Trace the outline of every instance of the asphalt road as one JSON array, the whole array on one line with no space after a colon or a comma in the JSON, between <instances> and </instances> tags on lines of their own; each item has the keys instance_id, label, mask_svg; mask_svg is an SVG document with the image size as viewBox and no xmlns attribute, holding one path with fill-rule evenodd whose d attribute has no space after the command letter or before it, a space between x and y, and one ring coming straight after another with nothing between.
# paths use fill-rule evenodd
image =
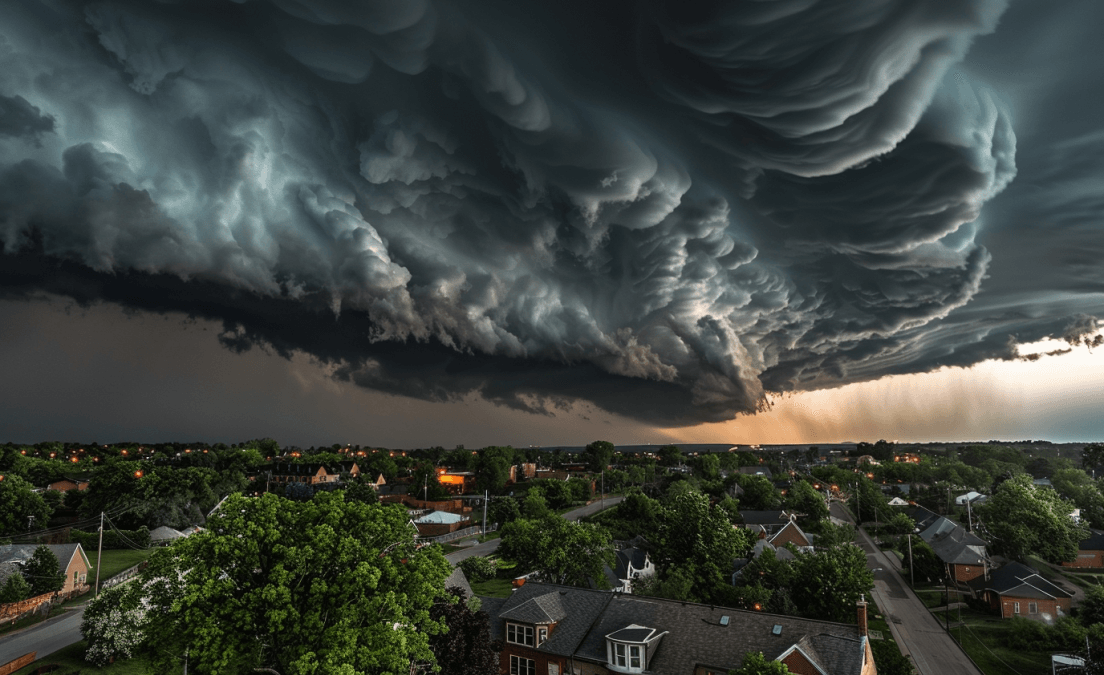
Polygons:
<instances>
[{"instance_id":1,"label":"asphalt road","mask_svg":"<svg viewBox=\"0 0 1104 675\"><path fill-rule=\"evenodd\" d=\"M446 555L447 559L454 565L466 558L473 556L487 556L494 552L498 547L500 540L496 538L487 542L466 548L462 550ZM595 502L586 506L577 508L562 515L566 520L573 521L585 516L591 515L605 508L612 507L621 501L624 497L608 497L601 501Z\"/></svg>"},{"instance_id":2,"label":"asphalt road","mask_svg":"<svg viewBox=\"0 0 1104 675\"><path fill-rule=\"evenodd\" d=\"M897 572L897 567L863 530L857 528L856 543L866 552L868 569L872 570L875 578L873 596L890 626L892 635L904 654L910 657L921 675L982 675L981 671L972 663L957 643L913 592ZM830 515L854 524L854 520L843 506L833 502Z\"/></svg>"},{"instance_id":3,"label":"asphalt road","mask_svg":"<svg viewBox=\"0 0 1104 675\"><path fill-rule=\"evenodd\" d=\"M62 615L11 634L0 637L0 664L5 664L30 652L37 652L36 658L40 659L82 639L80 628L84 607L67 611Z\"/></svg>"}]
</instances>

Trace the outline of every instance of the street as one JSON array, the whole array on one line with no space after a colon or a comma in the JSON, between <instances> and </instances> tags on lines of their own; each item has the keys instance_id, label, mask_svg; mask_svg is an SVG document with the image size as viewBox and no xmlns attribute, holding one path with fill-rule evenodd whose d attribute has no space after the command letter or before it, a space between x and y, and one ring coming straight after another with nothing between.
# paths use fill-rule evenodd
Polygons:
<instances>
[{"instance_id":1,"label":"street","mask_svg":"<svg viewBox=\"0 0 1104 675\"><path fill-rule=\"evenodd\" d=\"M36 652L39 659L82 639L80 628L84 607L67 611L62 615L11 634L0 637L0 664L5 664L27 653Z\"/></svg>"},{"instance_id":2,"label":"street","mask_svg":"<svg viewBox=\"0 0 1104 675\"><path fill-rule=\"evenodd\" d=\"M498 538L446 555L447 559L454 565L469 557L476 556L487 556L494 552L498 546L500 541ZM562 514L566 520L573 521L585 516L591 515L605 508L611 507L619 503L624 497L606 497L604 501L598 501Z\"/></svg>"},{"instance_id":3,"label":"street","mask_svg":"<svg viewBox=\"0 0 1104 675\"><path fill-rule=\"evenodd\" d=\"M874 589L872 594L904 655L910 656L921 675L982 675L981 671L972 663L953 638L949 635L896 571L897 567L863 530L857 528L856 543L866 552L868 568L874 573ZM831 503L831 515L855 526L855 521L840 503Z\"/></svg>"}]
</instances>

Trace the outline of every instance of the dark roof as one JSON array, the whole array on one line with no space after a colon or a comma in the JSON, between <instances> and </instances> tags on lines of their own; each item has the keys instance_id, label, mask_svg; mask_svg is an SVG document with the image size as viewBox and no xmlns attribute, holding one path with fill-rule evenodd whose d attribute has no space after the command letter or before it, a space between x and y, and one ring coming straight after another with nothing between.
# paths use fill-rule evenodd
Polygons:
<instances>
[{"instance_id":1,"label":"dark roof","mask_svg":"<svg viewBox=\"0 0 1104 675\"><path fill-rule=\"evenodd\" d=\"M751 525L768 524L784 524L789 522L788 517L784 516L782 510L772 511L761 511L741 510L739 512L745 524Z\"/></svg>"},{"instance_id":2,"label":"dark roof","mask_svg":"<svg viewBox=\"0 0 1104 675\"><path fill-rule=\"evenodd\" d=\"M499 613L491 615L492 635L505 635L504 624L507 618L522 621L512 610L528 605L520 614L540 616L536 603L530 605L529 601L539 597L554 594L559 597L554 604L543 600L540 606L543 612L548 605L562 609L563 615L546 641L536 649L559 655L571 656L605 606L615 594L605 592L533 582L528 582L514 592L501 607Z\"/></svg>"},{"instance_id":3,"label":"dark roof","mask_svg":"<svg viewBox=\"0 0 1104 675\"><path fill-rule=\"evenodd\" d=\"M647 641L648 671L663 674L692 673L698 665L727 670L740 667L746 652L762 652L768 659L775 659L795 646L827 673L834 675L860 675L865 655L865 646L857 626L638 596L528 582L503 603L485 598L483 608L491 615L492 638L502 637L506 618L541 616L536 608L551 600L564 611L564 616L539 650L604 664L607 658L606 636L628 641ZM723 616L729 616L728 626L720 624ZM778 636L773 633L774 626L782 627Z\"/></svg>"},{"instance_id":4,"label":"dark roof","mask_svg":"<svg viewBox=\"0 0 1104 675\"><path fill-rule=\"evenodd\" d=\"M692 673L698 665L727 670L740 667L746 652L763 652L768 659L774 659L804 638L817 638L815 653L806 653L831 675L859 675L865 651L857 626L667 600L633 595L614 594L593 629L589 631L576 654L577 658L604 663L607 658L605 640L606 636L631 626L654 627L662 637L648 665L648 671L667 674ZM781 635L773 635L774 625L782 626ZM722 615L730 618L727 626L720 625Z\"/></svg>"},{"instance_id":5,"label":"dark roof","mask_svg":"<svg viewBox=\"0 0 1104 675\"><path fill-rule=\"evenodd\" d=\"M490 618L490 636L492 640L500 639L504 639L504 622L500 621L498 617L502 607L510 598L500 598L485 596L479 596L481 603L481 610L487 613Z\"/></svg>"},{"instance_id":6,"label":"dark roof","mask_svg":"<svg viewBox=\"0 0 1104 675\"><path fill-rule=\"evenodd\" d=\"M567 614L560 599L560 594L556 592L548 592L548 593L527 599L523 602L501 612L500 616L505 619L515 621L534 624L543 624L560 622Z\"/></svg>"},{"instance_id":7,"label":"dark roof","mask_svg":"<svg viewBox=\"0 0 1104 675\"><path fill-rule=\"evenodd\" d=\"M941 516L928 509L920 506L910 506L903 511L916 522L917 528L924 530Z\"/></svg>"},{"instance_id":8,"label":"dark roof","mask_svg":"<svg viewBox=\"0 0 1104 675\"><path fill-rule=\"evenodd\" d=\"M920 533L919 537L929 544L937 555L943 562L951 564L980 565L984 563L986 556L984 540L966 531L964 527L944 517L939 517Z\"/></svg>"},{"instance_id":9,"label":"dark roof","mask_svg":"<svg viewBox=\"0 0 1104 675\"><path fill-rule=\"evenodd\" d=\"M1104 532L1097 530L1092 530L1090 536L1079 543L1079 550L1086 551L1093 551L1104 550Z\"/></svg>"},{"instance_id":10,"label":"dark roof","mask_svg":"<svg viewBox=\"0 0 1104 675\"><path fill-rule=\"evenodd\" d=\"M1034 598L1071 598L1072 594L1058 587L1039 575L1035 569L1020 563L1012 562L992 571L988 581L982 578L974 580L973 587L979 590L989 590L1004 596Z\"/></svg>"},{"instance_id":11,"label":"dark roof","mask_svg":"<svg viewBox=\"0 0 1104 675\"><path fill-rule=\"evenodd\" d=\"M629 563L635 570L641 570L646 566L647 560L647 552L638 548L631 547L621 549L616 552L616 566L614 571L618 579L627 579Z\"/></svg>"}]
</instances>

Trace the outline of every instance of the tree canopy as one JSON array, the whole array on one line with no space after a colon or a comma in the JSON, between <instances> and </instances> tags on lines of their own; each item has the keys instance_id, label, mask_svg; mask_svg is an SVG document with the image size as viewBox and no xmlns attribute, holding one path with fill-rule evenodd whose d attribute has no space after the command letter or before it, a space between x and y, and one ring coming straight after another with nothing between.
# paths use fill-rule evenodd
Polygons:
<instances>
[{"instance_id":1,"label":"tree canopy","mask_svg":"<svg viewBox=\"0 0 1104 675\"><path fill-rule=\"evenodd\" d=\"M1079 542L1090 534L1086 525L1074 523L1071 517L1074 505L1061 497L1053 489L1033 485L1031 478L1025 474L1018 474L1002 482L991 497L976 510L991 538L990 542L998 552L1010 558L1022 560L1028 555L1037 555L1051 563L1075 560Z\"/></svg>"},{"instance_id":2,"label":"tree canopy","mask_svg":"<svg viewBox=\"0 0 1104 675\"><path fill-rule=\"evenodd\" d=\"M591 523L568 521L554 513L535 519L521 518L506 524L501 531L501 543L498 550L500 555L517 562L519 570L537 572L550 582L568 585L586 586L591 579L600 585L604 580L604 565L614 565L614 555L609 534L601 527Z\"/></svg>"},{"instance_id":3,"label":"tree canopy","mask_svg":"<svg viewBox=\"0 0 1104 675\"><path fill-rule=\"evenodd\" d=\"M33 486L18 475L6 473L0 481L0 536L26 532L31 529L41 529L46 527L50 511L42 497L33 490Z\"/></svg>"},{"instance_id":4,"label":"tree canopy","mask_svg":"<svg viewBox=\"0 0 1104 675\"><path fill-rule=\"evenodd\" d=\"M444 599L434 604L430 612L431 618L444 624L448 631L430 635L430 645L439 668L439 675L497 675L499 671L499 656L491 641L489 616L484 612L473 611L464 598L463 590L451 587Z\"/></svg>"},{"instance_id":5,"label":"tree canopy","mask_svg":"<svg viewBox=\"0 0 1104 675\"><path fill-rule=\"evenodd\" d=\"M60 570L59 562L55 554L46 545L40 545L35 550L31 557L23 566L21 572L31 589L30 597L61 590L65 583L65 576Z\"/></svg>"},{"instance_id":6,"label":"tree canopy","mask_svg":"<svg viewBox=\"0 0 1104 675\"><path fill-rule=\"evenodd\" d=\"M200 673L248 672L258 667L272 667L283 675L351 675L357 672L408 673L412 663L433 663L428 637L441 631L441 623L430 617L430 609L441 596L450 567L437 546L414 550L413 533L404 508L345 501L342 492L321 493L309 502L293 502L268 494L252 500L237 495L229 497L208 521L206 530L153 553L142 580L150 591L151 609L159 618L148 625L149 639L162 673L177 668L187 651L189 668Z\"/></svg>"}]
</instances>

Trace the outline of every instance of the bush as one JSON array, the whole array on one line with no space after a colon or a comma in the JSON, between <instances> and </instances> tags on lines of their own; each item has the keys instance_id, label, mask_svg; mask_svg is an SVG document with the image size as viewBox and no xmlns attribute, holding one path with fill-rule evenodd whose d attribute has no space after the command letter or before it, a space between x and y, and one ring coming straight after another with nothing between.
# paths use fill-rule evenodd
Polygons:
<instances>
[{"instance_id":1,"label":"bush","mask_svg":"<svg viewBox=\"0 0 1104 675\"><path fill-rule=\"evenodd\" d=\"M5 584L0 590L0 604L12 603L21 601L30 596L31 588L22 575L18 573L13 573L8 578Z\"/></svg>"},{"instance_id":2,"label":"bush","mask_svg":"<svg viewBox=\"0 0 1104 675\"><path fill-rule=\"evenodd\" d=\"M108 550L146 548L150 547L150 531L145 525L135 530L105 530L103 534L103 549ZM86 552L96 550L99 545L99 532L89 532L73 529L70 533L70 542L79 543Z\"/></svg>"},{"instance_id":3,"label":"bush","mask_svg":"<svg viewBox=\"0 0 1104 675\"><path fill-rule=\"evenodd\" d=\"M489 558L478 556L473 556L462 560L459 564L460 568L471 583L476 583L495 578L497 573L497 563Z\"/></svg>"},{"instance_id":4,"label":"bush","mask_svg":"<svg viewBox=\"0 0 1104 675\"><path fill-rule=\"evenodd\" d=\"M871 640L870 643L876 668L879 675L911 675L915 672L911 661L901 653L895 642L887 639L881 640Z\"/></svg>"}]
</instances>

